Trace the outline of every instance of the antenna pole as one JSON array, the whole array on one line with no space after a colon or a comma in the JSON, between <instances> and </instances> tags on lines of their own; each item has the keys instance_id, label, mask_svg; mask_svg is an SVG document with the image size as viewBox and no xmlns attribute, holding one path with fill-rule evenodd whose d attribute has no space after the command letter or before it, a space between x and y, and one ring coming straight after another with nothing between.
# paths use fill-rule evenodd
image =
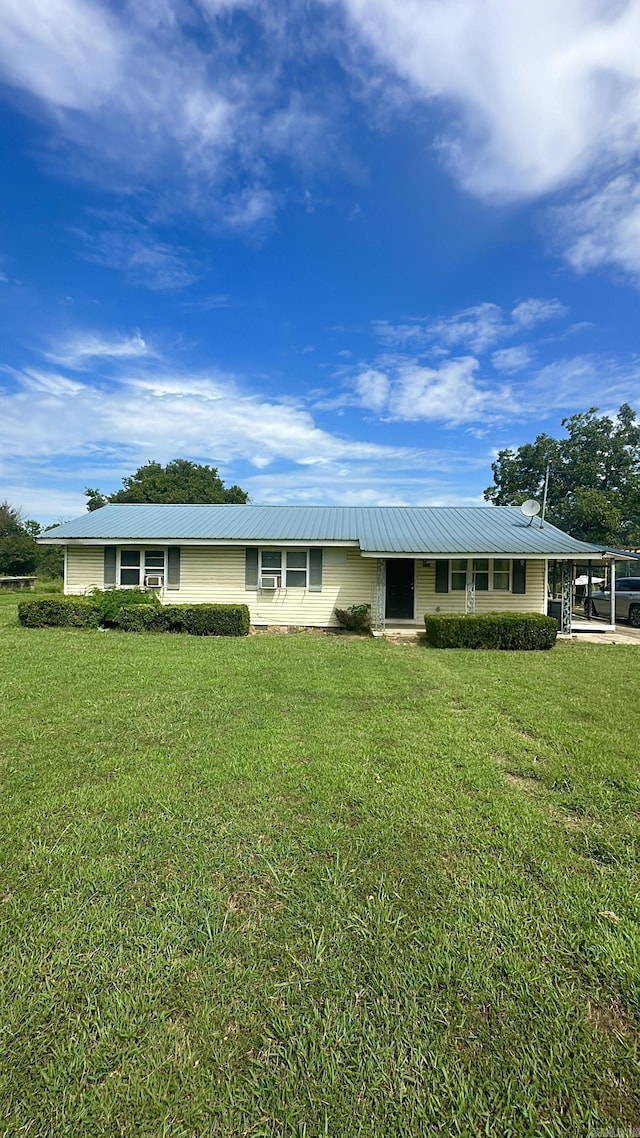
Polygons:
<instances>
[{"instance_id":1,"label":"antenna pole","mask_svg":"<svg viewBox=\"0 0 640 1138\"><path fill-rule=\"evenodd\" d=\"M540 524L540 528L543 527L546 509L550 469L551 462L548 460L546 468L544 487L543 499Z\"/></svg>"}]
</instances>

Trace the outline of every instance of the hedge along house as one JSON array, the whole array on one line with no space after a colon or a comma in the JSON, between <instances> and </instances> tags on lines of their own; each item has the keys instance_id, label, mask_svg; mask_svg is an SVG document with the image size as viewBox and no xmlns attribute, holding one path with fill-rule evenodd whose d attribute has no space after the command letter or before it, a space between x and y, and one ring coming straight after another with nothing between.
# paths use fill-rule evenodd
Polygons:
<instances>
[{"instance_id":1,"label":"hedge along house","mask_svg":"<svg viewBox=\"0 0 640 1138\"><path fill-rule=\"evenodd\" d=\"M551 525L527 520L517 507L363 507L110 504L41 535L39 542L65 545L65 594L85 594L95 587L145 587L157 590L162 603L247 603L254 626L280 625L312 627L336 626L335 608L370 603L374 628L381 631L387 626L421 626L425 613L493 610L547 612L549 560L560 561L565 569L562 629L571 628L571 567L574 561L601 560L605 551L576 540Z\"/></svg>"}]
</instances>

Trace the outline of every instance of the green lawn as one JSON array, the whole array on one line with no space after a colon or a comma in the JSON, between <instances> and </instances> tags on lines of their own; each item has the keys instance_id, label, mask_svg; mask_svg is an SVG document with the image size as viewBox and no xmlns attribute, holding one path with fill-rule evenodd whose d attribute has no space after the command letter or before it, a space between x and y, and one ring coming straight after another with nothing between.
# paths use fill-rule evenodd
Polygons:
<instances>
[{"instance_id":1,"label":"green lawn","mask_svg":"<svg viewBox=\"0 0 640 1138\"><path fill-rule=\"evenodd\" d=\"M13 596L0 598L2 808L0 1135L281 1138L450 1135L580 1135L640 1125L639 1059L639 649L562 644L548 654L472 653L309 634L224 640L19 628Z\"/></svg>"}]
</instances>

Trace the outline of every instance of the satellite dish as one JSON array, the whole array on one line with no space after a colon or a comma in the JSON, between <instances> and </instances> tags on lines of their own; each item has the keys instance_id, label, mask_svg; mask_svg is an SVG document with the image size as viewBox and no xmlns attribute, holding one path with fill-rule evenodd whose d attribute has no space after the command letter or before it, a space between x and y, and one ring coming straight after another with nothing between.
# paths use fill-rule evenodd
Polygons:
<instances>
[{"instance_id":1,"label":"satellite dish","mask_svg":"<svg viewBox=\"0 0 640 1138\"><path fill-rule=\"evenodd\" d=\"M541 507L539 502L532 499L527 499L521 506L522 513L527 517L532 518L540 512Z\"/></svg>"}]
</instances>

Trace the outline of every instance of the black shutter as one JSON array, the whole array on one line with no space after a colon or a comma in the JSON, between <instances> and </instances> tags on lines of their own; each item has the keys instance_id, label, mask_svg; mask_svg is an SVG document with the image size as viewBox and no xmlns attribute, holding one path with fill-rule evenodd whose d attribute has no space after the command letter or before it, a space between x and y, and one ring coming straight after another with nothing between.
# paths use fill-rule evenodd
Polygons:
<instances>
[{"instance_id":1,"label":"black shutter","mask_svg":"<svg viewBox=\"0 0 640 1138\"><path fill-rule=\"evenodd\" d=\"M447 593L449 590L449 561L436 561L435 580L435 591L438 593Z\"/></svg>"},{"instance_id":2,"label":"black shutter","mask_svg":"<svg viewBox=\"0 0 640 1138\"><path fill-rule=\"evenodd\" d=\"M250 589L255 590L258 586L258 548L247 547L245 553L245 589Z\"/></svg>"},{"instance_id":3,"label":"black shutter","mask_svg":"<svg viewBox=\"0 0 640 1138\"><path fill-rule=\"evenodd\" d=\"M323 552L321 548L316 549L310 549L309 554L309 591L322 591Z\"/></svg>"},{"instance_id":4,"label":"black shutter","mask_svg":"<svg viewBox=\"0 0 640 1138\"><path fill-rule=\"evenodd\" d=\"M117 559L116 557L117 551L115 546L104 546L104 587L113 586L117 584Z\"/></svg>"},{"instance_id":5,"label":"black shutter","mask_svg":"<svg viewBox=\"0 0 640 1138\"><path fill-rule=\"evenodd\" d=\"M517 594L526 594L526 560L513 560L512 565L512 593Z\"/></svg>"},{"instance_id":6,"label":"black shutter","mask_svg":"<svg viewBox=\"0 0 640 1138\"><path fill-rule=\"evenodd\" d=\"M167 590L178 590L180 585L181 552L180 547L168 547L167 570Z\"/></svg>"}]
</instances>

